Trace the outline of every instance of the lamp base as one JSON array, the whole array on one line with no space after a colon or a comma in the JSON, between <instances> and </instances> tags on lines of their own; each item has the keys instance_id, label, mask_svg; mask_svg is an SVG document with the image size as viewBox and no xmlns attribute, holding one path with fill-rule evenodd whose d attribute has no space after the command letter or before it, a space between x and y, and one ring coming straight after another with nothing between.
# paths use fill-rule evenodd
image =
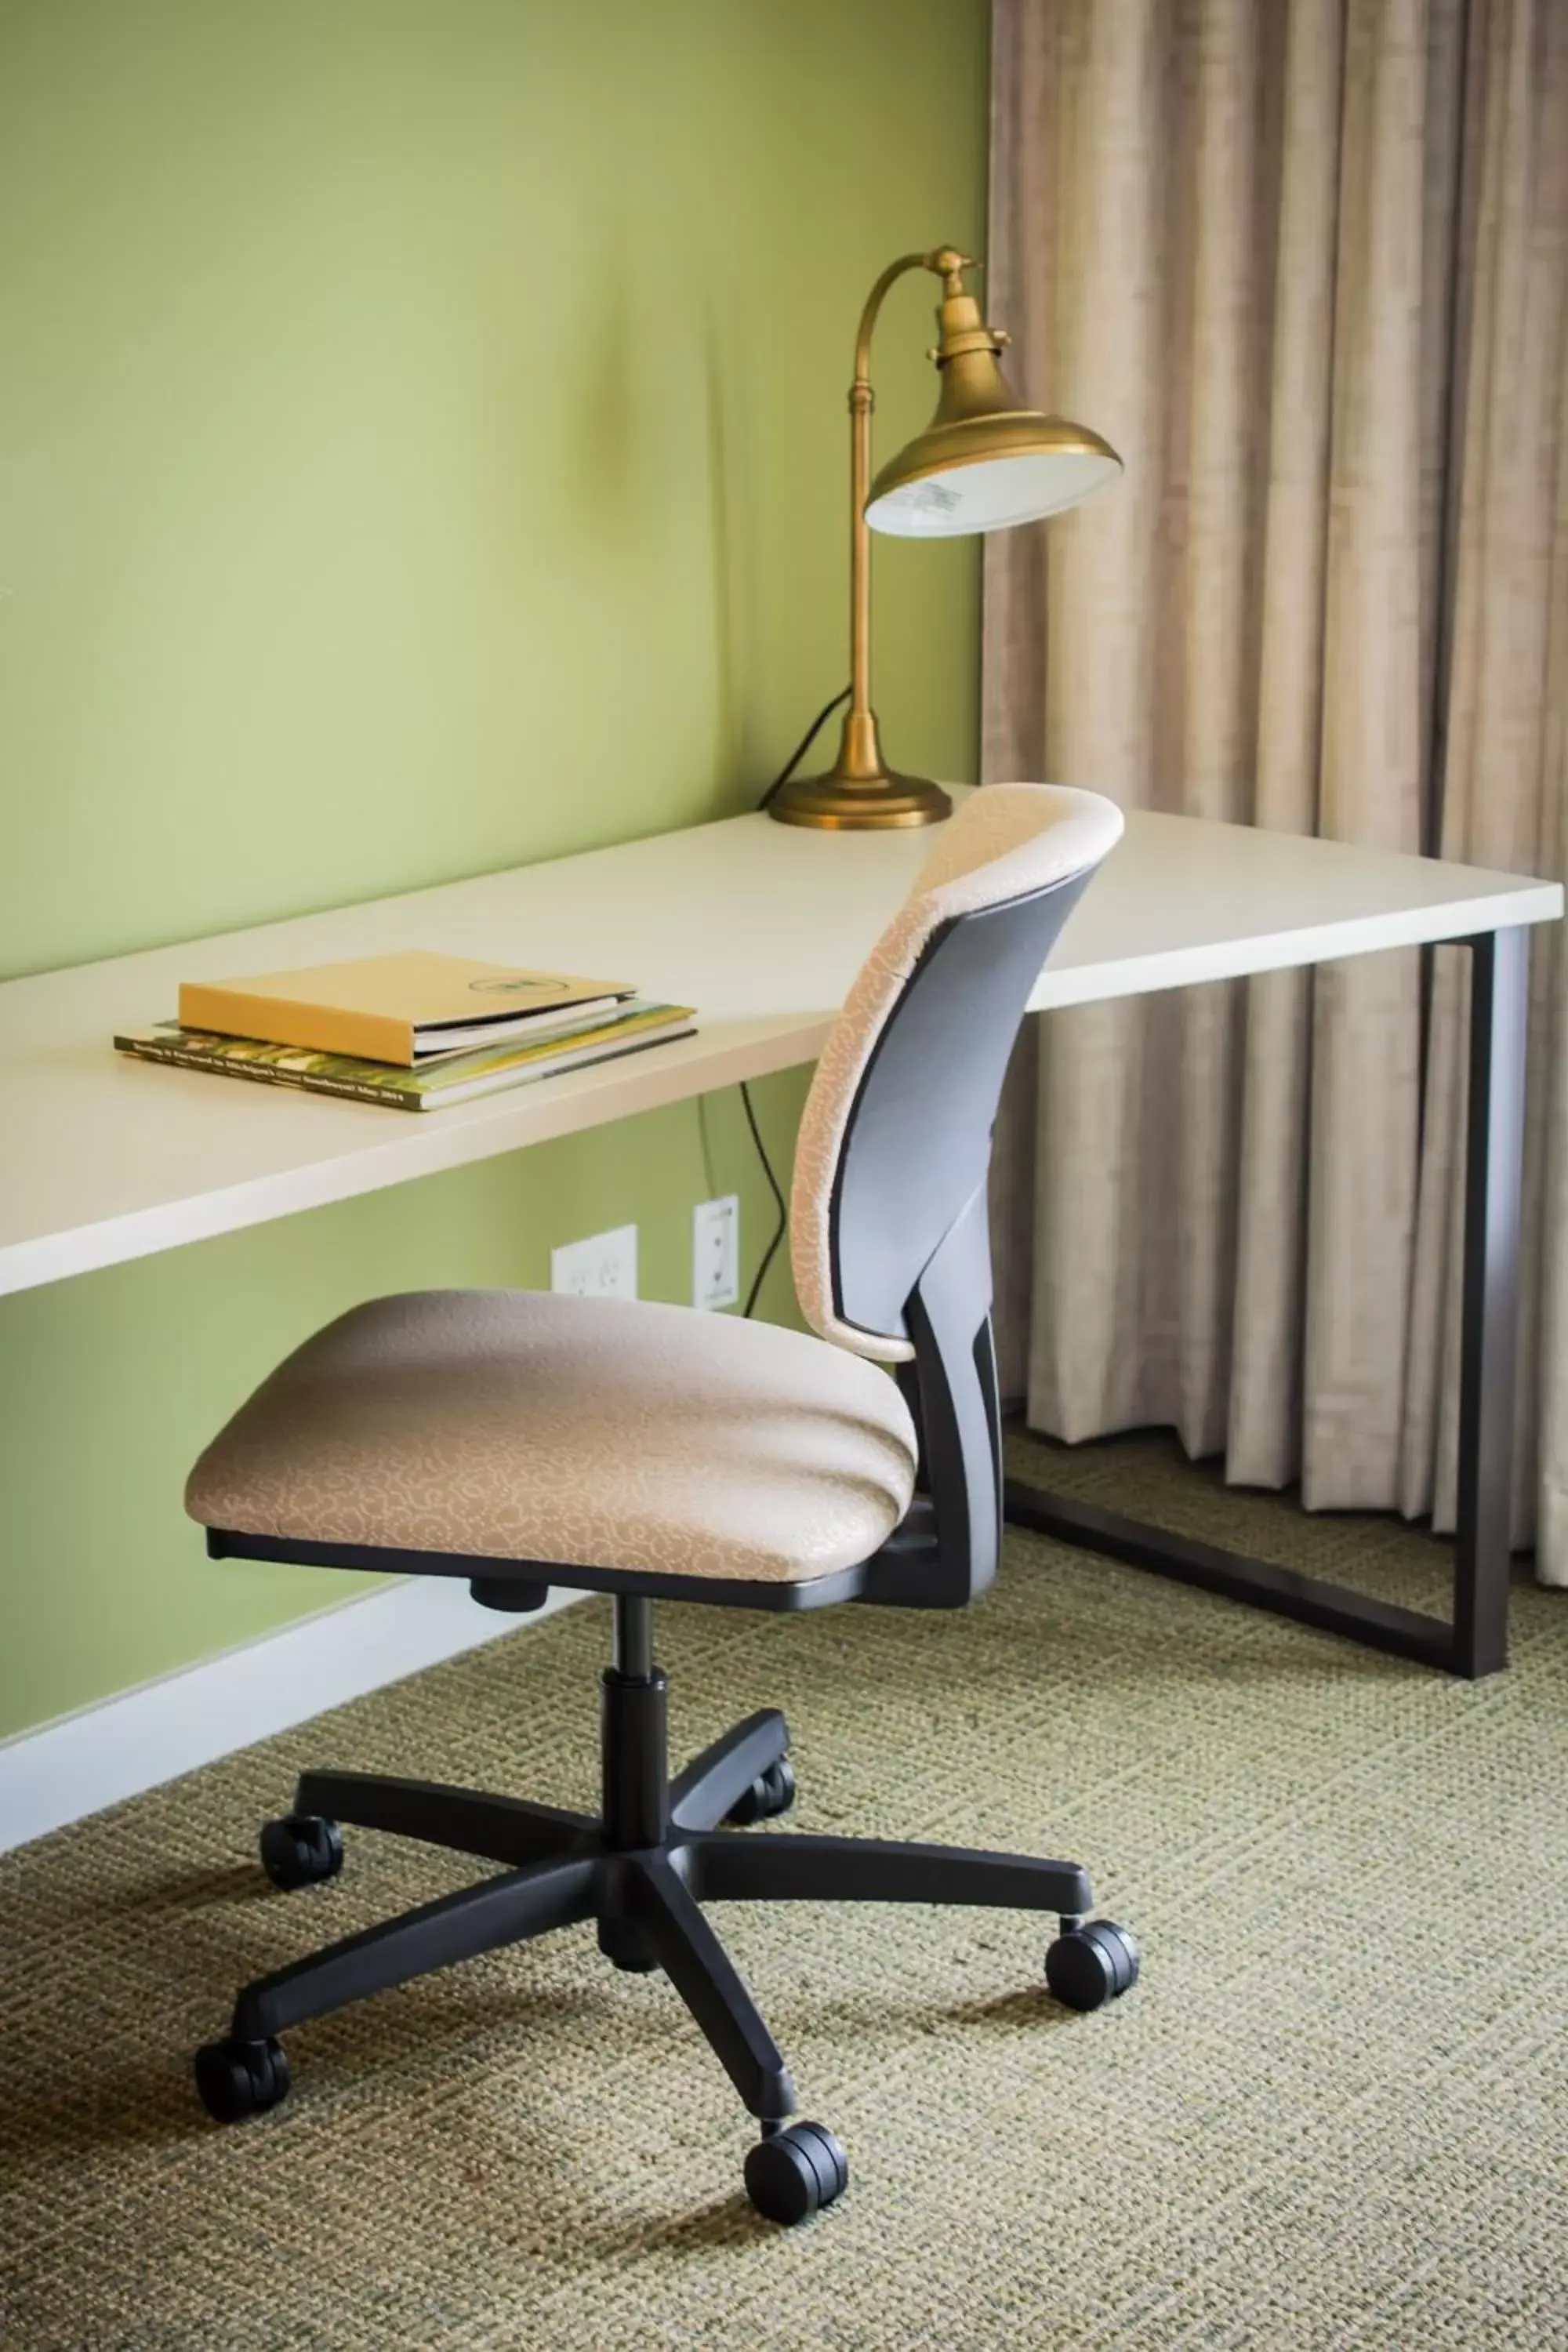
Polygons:
<instances>
[{"instance_id":1,"label":"lamp base","mask_svg":"<svg viewBox=\"0 0 1568 2352\"><path fill-rule=\"evenodd\" d=\"M941 822L952 814L950 797L933 782L889 772L868 781L852 780L834 771L815 777L792 779L781 788L768 806L768 814L777 821L796 826L831 830L907 828Z\"/></svg>"}]
</instances>

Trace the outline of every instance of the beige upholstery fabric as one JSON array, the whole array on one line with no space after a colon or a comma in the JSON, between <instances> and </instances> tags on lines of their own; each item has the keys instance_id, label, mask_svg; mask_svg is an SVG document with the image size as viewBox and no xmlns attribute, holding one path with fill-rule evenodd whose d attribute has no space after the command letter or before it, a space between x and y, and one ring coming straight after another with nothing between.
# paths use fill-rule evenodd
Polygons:
<instances>
[{"instance_id":1,"label":"beige upholstery fabric","mask_svg":"<svg viewBox=\"0 0 1568 2352\"><path fill-rule=\"evenodd\" d=\"M835 1175L858 1089L879 1037L928 940L941 925L958 916L1029 894L1100 863L1124 829L1121 810L1094 793L1040 784L1001 783L970 796L942 829L909 898L880 938L860 972L825 1044L799 1128L794 1168L791 1212L792 1264L797 1297L805 1318L823 1337L869 1358L889 1362L910 1359L914 1349L902 1335L876 1334L845 1322L837 1313L832 1284L830 1212Z\"/></svg>"},{"instance_id":2,"label":"beige upholstery fabric","mask_svg":"<svg viewBox=\"0 0 1568 2352\"><path fill-rule=\"evenodd\" d=\"M1563 0L996 0L989 299L1014 335L1017 381L1030 398L1094 424L1126 459L1122 481L1046 530L1001 533L985 542L985 772L1068 775L1121 801L1557 876L1568 861L1568 14ZM1312 1507L1395 1507L1452 1525L1464 1014L1460 955L1399 953L1069 1013L1039 1024L999 1138L997 1269L1005 1385L1028 1387L1032 1423L1068 1439L1165 1423L1246 1485L1300 1480ZM1538 1497L1543 1576L1568 1582L1568 1132L1557 1104L1568 1024L1556 931L1534 936L1515 1533L1527 1540Z\"/></svg>"},{"instance_id":3,"label":"beige upholstery fabric","mask_svg":"<svg viewBox=\"0 0 1568 2352\"><path fill-rule=\"evenodd\" d=\"M917 1441L897 1385L869 1365L799 1332L671 1306L503 1291L449 1291L396 1295L355 1308L309 1340L273 1373L203 1454L187 1482L186 1510L207 1527L310 1541L419 1549L721 1579L807 1580L868 1558L905 1514L911 1496Z\"/></svg>"}]
</instances>

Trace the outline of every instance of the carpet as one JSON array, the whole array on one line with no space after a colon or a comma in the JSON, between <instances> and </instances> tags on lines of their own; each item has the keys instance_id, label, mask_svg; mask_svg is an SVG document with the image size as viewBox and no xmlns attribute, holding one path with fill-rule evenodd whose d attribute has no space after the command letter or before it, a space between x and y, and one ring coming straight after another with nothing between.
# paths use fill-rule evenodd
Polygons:
<instances>
[{"instance_id":1,"label":"carpet","mask_svg":"<svg viewBox=\"0 0 1568 2352\"><path fill-rule=\"evenodd\" d=\"M596 1675L607 1650L608 1603L595 1600L0 1859L0 2344L6 2352L575 2352L1029 2347L1568 2347L1568 1596L1517 1582L1511 1670L1472 1687L1016 1532L995 1589L963 1616L841 1608L794 1621L693 1607L659 1612L678 1759L755 1705L783 1704L793 1725L800 1826L1016 1847L1085 1860L1105 1911L1138 1933L1144 1977L1128 2000L1089 2017L1059 2011L1042 1986L1043 1922L998 1913L732 1906L713 1913L816 2115L845 2139L852 2178L844 2203L795 2233L759 2221L740 2190L747 2121L668 1984L613 1970L585 1927L449 1972L289 2036L295 2089L275 2115L224 2130L196 2108L187 2064L247 1976L478 1874L463 1861L353 1831L340 1880L285 1896L260 1878L252 1838L306 1761L394 1770L593 1804ZM1441 1607L1447 1552L1424 1534L1379 1518L1308 1518L1278 1498L1236 1495L1152 1438L1048 1454L1058 1484L1419 1606Z\"/></svg>"}]
</instances>

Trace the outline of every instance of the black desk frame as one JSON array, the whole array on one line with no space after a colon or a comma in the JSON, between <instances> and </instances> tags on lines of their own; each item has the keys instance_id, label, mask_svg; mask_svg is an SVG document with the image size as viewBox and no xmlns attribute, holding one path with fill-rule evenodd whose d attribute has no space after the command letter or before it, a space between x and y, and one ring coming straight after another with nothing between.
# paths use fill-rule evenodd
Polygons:
<instances>
[{"instance_id":1,"label":"black desk frame","mask_svg":"<svg viewBox=\"0 0 1568 2352\"><path fill-rule=\"evenodd\" d=\"M1507 1664L1511 1468L1530 930L1521 925L1461 939L1471 956L1457 1511L1452 1612L1448 1620L1410 1611L1255 1558L1224 1550L1014 1479L1005 1483L1006 1520L1146 1570L1473 1680Z\"/></svg>"}]
</instances>

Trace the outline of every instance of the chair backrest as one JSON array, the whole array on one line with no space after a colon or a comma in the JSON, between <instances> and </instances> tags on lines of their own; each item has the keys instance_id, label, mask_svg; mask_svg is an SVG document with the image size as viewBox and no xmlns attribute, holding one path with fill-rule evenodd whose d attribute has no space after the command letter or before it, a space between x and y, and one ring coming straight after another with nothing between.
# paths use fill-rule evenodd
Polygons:
<instances>
[{"instance_id":1,"label":"chair backrest","mask_svg":"<svg viewBox=\"0 0 1568 2352\"><path fill-rule=\"evenodd\" d=\"M1000 1476L985 1186L1000 1087L1031 990L1074 903L1123 829L1120 810L1100 796L1053 785L998 784L973 793L944 828L913 890L865 964L826 1043L803 1117L796 1150L791 1214L793 1271L803 1312L820 1336L896 1367L921 1432L931 1542L900 1549L878 1599L959 1603L991 1580L999 1540Z\"/></svg>"}]
</instances>

